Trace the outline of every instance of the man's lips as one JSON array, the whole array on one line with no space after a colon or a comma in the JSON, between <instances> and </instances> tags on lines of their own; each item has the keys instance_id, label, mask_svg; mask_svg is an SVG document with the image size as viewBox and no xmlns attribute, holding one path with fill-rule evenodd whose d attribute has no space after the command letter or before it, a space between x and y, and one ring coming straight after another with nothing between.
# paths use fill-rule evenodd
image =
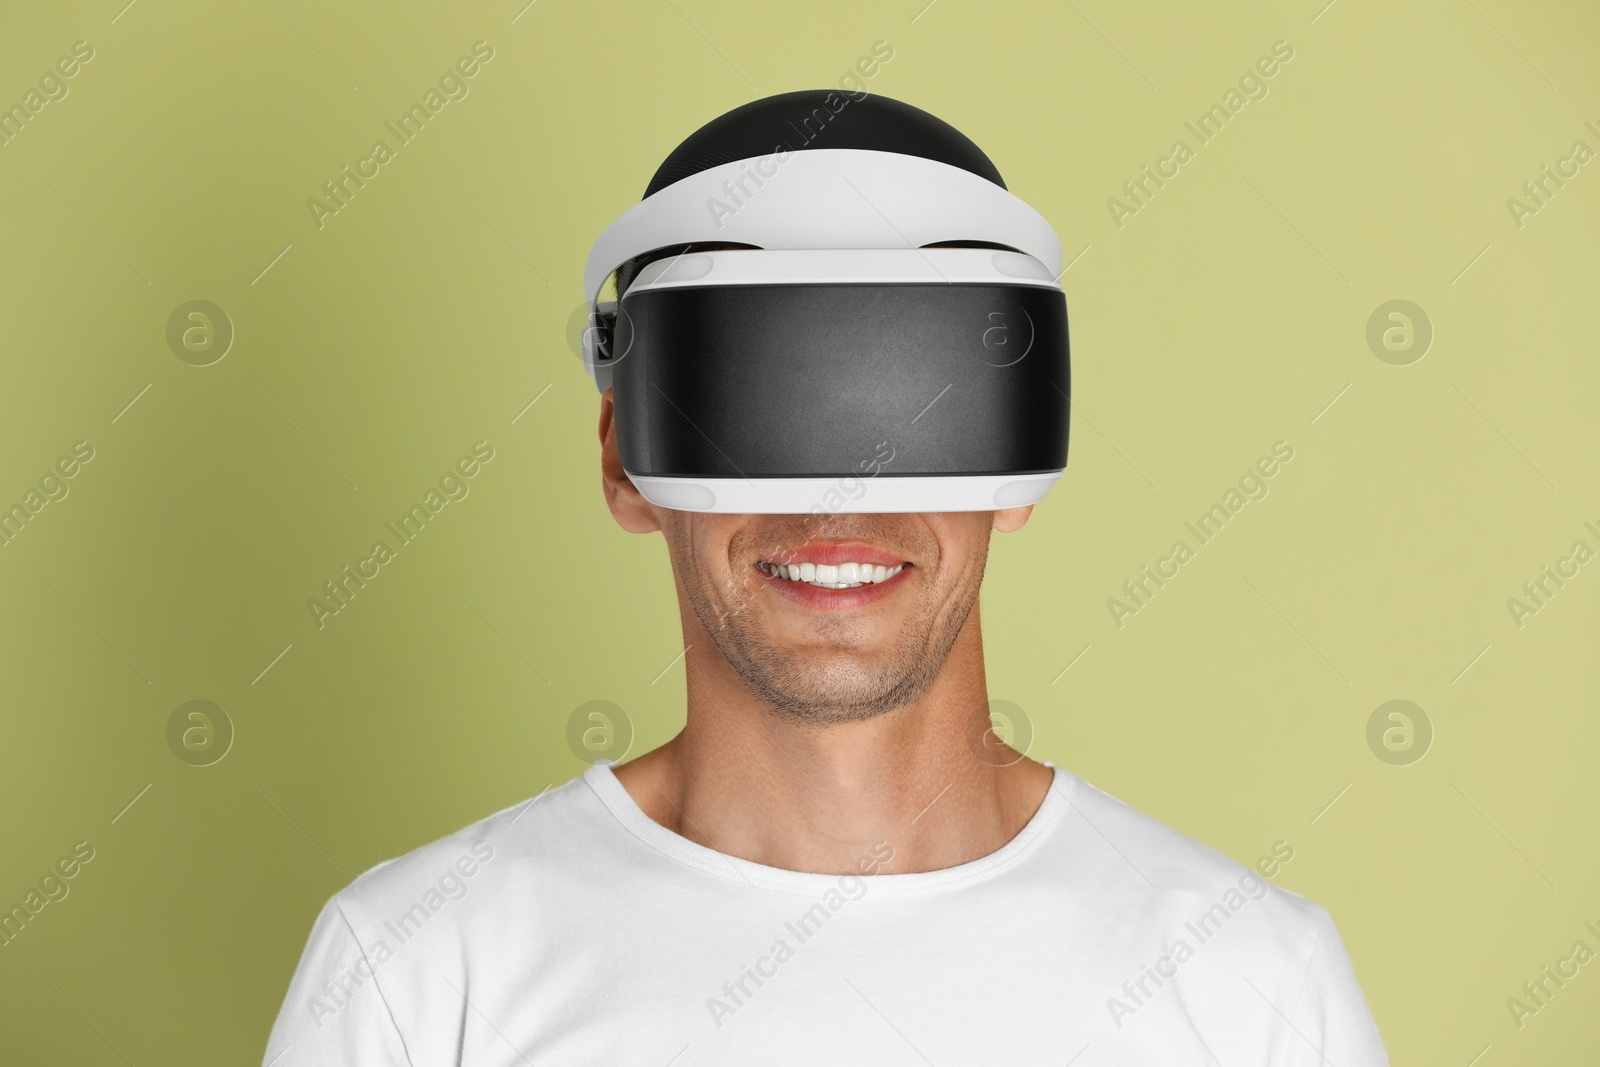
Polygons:
<instances>
[{"instance_id":1,"label":"man's lips","mask_svg":"<svg viewBox=\"0 0 1600 1067\"><path fill-rule=\"evenodd\" d=\"M907 581L914 564L885 550L860 541L809 542L754 564L774 590L793 602L810 608L835 609L865 606L883 597Z\"/></svg>"}]
</instances>

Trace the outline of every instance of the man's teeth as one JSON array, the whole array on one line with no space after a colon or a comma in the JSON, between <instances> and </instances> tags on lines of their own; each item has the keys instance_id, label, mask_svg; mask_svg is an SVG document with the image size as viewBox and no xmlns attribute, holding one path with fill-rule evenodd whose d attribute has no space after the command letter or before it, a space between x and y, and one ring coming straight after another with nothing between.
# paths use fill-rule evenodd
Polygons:
<instances>
[{"instance_id":1,"label":"man's teeth","mask_svg":"<svg viewBox=\"0 0 1600 1067\"><path fill-rule=\"evenodd\" d=\"M791 564L779 564L763 561L757 566L770 576L799 581L819 587L837 589L854 588L867 584L875 584L885 582L899 573L905 564L898 564L891 568L880 565L850 562L837 565L820 565L811 563Z\"/></svg>"}]
</instances>

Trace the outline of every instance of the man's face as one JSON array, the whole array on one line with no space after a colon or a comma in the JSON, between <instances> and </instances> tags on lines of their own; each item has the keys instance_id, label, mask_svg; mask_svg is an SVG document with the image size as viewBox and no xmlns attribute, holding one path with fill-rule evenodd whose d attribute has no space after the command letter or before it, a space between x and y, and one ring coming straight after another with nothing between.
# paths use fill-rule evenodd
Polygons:
<instances>
[{"instance_id":1,"label":"man's face","mask_svg":"<svg viewBox=\"0 0 1600 1067\"><path fill-rule=\"evenodd\" d=\"M847 515L717 515L656 509L682 596L749 691L787 715L821 723L851 722L888 711L918 698L935 679L978 598L994 513Z\"/></svg>"}]
</instances>

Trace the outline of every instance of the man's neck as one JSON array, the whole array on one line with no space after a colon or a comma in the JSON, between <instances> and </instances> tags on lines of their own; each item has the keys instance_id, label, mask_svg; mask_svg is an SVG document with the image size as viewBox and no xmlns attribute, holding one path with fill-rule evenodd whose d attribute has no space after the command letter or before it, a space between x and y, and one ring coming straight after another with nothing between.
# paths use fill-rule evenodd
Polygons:
<instances>
[{"instance_id":1,"label":"man's neck","mask_svg":"<svg viewBox=\"0 0 1600 1067\"><path fill-rule=\"evenodd\" d=\"M975 860L998 850L1027 823L1044 799L1053 773L1039 763L982 742L989 720L978 613L975 606L938 677L916 701L859 722L817 726L778 711L747 692L707 635L687 659L688 711L686 728L668 744L616 769L616 776L638 806L655 821L682 836L723 853L777 868L830 874L903 873L943 869Z\"/></svg>"}]
</instances>

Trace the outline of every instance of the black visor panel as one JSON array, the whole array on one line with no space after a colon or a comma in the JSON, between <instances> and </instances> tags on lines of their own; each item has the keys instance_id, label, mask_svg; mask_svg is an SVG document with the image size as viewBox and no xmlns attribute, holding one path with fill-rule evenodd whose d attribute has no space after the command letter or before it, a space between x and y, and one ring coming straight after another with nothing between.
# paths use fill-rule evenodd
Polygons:
<instances>
[{"instance_id":1,"label":"black visor panel","mask_svg":"<svg viewBox=\"0 0 1600 1067\"><path fill-rule=\"evenodd\" d=\"M851 283L647 289L623 294L611 348L619 451L629 473L650 476L712 478L858 475L874 462L882 475L1019 474L1061 470L1066 466L1070 385L1066 304L1062 291L1038 286L997 284L883 284Z\"/></svg>"}]
</instances>

